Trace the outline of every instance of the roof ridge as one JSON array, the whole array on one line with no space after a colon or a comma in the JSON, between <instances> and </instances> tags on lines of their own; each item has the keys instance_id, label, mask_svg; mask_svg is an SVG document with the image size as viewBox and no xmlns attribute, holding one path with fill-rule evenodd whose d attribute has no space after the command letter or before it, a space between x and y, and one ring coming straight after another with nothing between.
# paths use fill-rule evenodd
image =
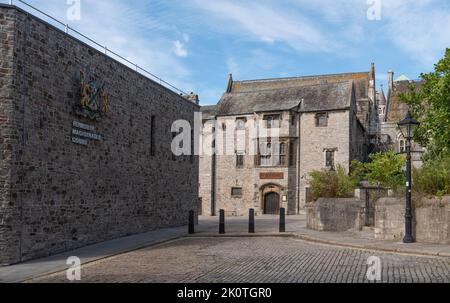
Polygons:
<instances>
[{"instance_id":1,"label":"roof ridge","mask_svg":"<svg viewBox=\"0 0 450 303\"><path fill-rule=\"evenodd\" d=\"M300 86L285 87L277 88L271 88L254 90L242 91L232 92L227 94L246 94L263 92L272 91L276 91L280 90L304 88L308 87L329 86L337 86L343 84L350 84L354 82L354 80L344 80L340 81L334 82L329 83L329 82L325 83L311 84ZM226 95L227 93L223 94Z\"/></svg>"},{"instance_id":2,"label":"roof ridge","mask_svg":"<svg viewBox=\"0 0 450 303\"><path fill-rule=\"evenodd\" d=\"M315 75L303 76L292 77L272 78L266 78L250 80L236 80L233 82L238 83L247 83L262 82L266 82L282 80L287 80L306 79L311 78L330 77L342 75L350 75L365 74L369 74L369 72L351 72L349 73L344 73L324 74Z\"/></svg>"}]
</instances>

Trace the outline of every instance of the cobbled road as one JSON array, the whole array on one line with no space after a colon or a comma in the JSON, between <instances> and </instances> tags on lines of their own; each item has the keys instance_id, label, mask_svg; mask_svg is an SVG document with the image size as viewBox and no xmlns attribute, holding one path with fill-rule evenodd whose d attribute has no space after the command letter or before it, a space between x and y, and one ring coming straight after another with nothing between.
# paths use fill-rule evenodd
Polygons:
<instances>
[{"instance_id":1,"label":"cobbled road","mask_svg":"<svg viewBox=\"0 0 450 303\"><path fill-rule=\"evenodd\" d=\"M450 258L439 258L415 256L335 247L315 244L289 238L274 237L268 238L185 238L115 256L82 266L80 282L88 283L103 282L171 282L194 283L198 282L215 283L225 282L240 283L303 283L317 282L338 283L367 283L368 257L375 256L381 259L382 282L388 283L397 282L437 283L450 281ZM32 282L67 282L65 271L30 281Z\"/></svg>"}]
</instances>

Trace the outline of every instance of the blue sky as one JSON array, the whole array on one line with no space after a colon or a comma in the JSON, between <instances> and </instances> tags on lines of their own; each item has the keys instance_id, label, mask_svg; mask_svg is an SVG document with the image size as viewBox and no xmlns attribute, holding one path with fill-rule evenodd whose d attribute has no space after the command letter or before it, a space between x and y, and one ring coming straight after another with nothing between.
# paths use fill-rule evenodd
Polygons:
<instances>
[{"instance_id":1,"label":"blue sky","mask_svg":"<svg viewBox=\"0 0 450 303\"><path fill-rule=\"evenodd\" d=\"M67 19L68 2L75 0L26 0L31 4L48 12L59 19L149 70L187 92L195 91L200 95L202 105L216 104L225 89L228 72L237 80L284 77L346 72L368 71L372 61L376 63L378 84L385 84L388 69L392 68L398 77L403 73L414 80L420 73L431 71L435 62L443 55L446 47L450 47L450 1L446 0L256 0L128 0L81 0L81 19L73 21ZM381 1L380 20L369 20L367 16L368 10L377 8L375 1Z\"/></svg>"}]
</instances>

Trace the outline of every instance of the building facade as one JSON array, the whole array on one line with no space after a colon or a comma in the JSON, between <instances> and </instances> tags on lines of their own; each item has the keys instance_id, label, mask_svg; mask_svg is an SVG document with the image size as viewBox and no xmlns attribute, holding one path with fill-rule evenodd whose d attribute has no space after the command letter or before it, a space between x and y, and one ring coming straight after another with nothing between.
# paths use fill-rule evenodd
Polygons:
<instances>
[{"instance_id":1,"label":"building facade","mask_svg":"<svg viewBox=\"0 0 450 303\"><path fill-rule=\"evenodd\" d=\"M380 146L381 150L393 150L399 153L406 153L406 140L398 128L398 123L405 118L409 108L407 104L400 101L400 94L408 92L411 85L416 90L420 89L423 81L416 81L408 79L406 76L402 75L395 80L394 79L394 73L391 69L388 73L388 95L386 99L383 93L379 106L379 110L381 125L381 135ZM419 144L413 142L412 147L412 164L416 167L420 167L422 164L422 156L425 151Z\"/></svg>"},{"instance_id":2,"label":"building facade","mask_svg":"<svg viewBox=\"0 0 450 303\"><path fill-rule=\"evenodd\" d=\"M102 241L159 228L186 225L189 210L197 210L198 196L198 158L191 156L175 157L171 150L172 135L171 128L173 122L182 119L194 124L194 113L200 109L197 104L162 86L39 19L13 6L0 5L0 152L0 264L10 264L65 251Z\"/></svg>"},{"instance_id":3,"label":"building facade","mask_svg":"<svg viewBox=\"0 0 450 303\"><path fill-rule=\"evenodd\" d=\"M310 202L309 175L313 170L334 169L340 164L348 171L352 160L366 161L368 153L377 149L380 128L378 110L379 106L375 84L375 67L373 63L369 72L265 80L235 81L230 75L225 93L217 105L202 108L204 122L202 147L212 147L212 152L200 154L200 187L201 207L203 215L216 215L219 209L224 209L227 216L239 216L248 214L248 209L253 208L259 214L277 214L280 208L285 208L290 215L302 212L306 202Z\"/></svg>"}]
</instances>

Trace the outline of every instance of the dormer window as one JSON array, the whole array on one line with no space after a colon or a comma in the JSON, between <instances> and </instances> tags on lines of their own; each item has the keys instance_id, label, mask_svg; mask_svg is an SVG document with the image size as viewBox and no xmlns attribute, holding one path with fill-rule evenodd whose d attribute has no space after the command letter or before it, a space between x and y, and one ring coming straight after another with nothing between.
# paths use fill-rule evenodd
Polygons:
<instances>
[{"instance_id":1,"label":"dormer window","mask_svg":"<svg viewBox=\"0 0 450 303\"><path fill-rule=\"evenodd\" d=\"M315 117L316 125L316 127L327 127L328 125L328 114L326 113L317 113Z\"/></svg>"}]
</instances>

